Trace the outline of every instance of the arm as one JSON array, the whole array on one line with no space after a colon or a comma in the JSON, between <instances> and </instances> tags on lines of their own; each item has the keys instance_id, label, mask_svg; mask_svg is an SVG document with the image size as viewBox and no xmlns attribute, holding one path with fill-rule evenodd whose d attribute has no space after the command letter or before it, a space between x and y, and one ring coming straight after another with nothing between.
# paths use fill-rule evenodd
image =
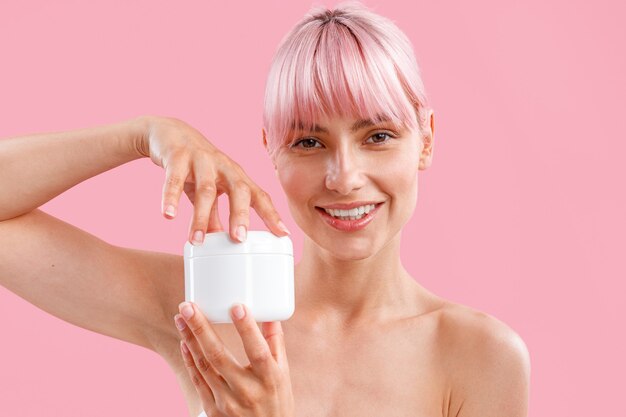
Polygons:
<instances>
[{"instance_id":1,"label":"arm","mask_svg":"<svg viewBox=\"0 0 626 417\"><path fill-rule=\"evenodd\" d=\"M26 213L40 206L75 185L91 177L133 160L143 157L138 147L142 133L145 129L146 118L141 117L114 124L65 132L29 135L0 140L0 217L0 221L10 219Z\"/></svg>"},{"instance_id":2,"label":"arm","mask_svg":"<svg viewBox=\"0 0 626 417\"><path fill-rule=\"evenodd\" d=\"M15 137L0 141L0 258L0 284L30 302L57 317L82 327L153 349L149 337L163 319L164 301L159 299L159 292L178 282L175 277L181 277L175 256L137 251L115 247L36 208L75 185L91 177L125 163L144 156L137 147L145 125L145 117L110 125L64 132ZM173 301L184 299L183 288L177 288L171 295ZM159 282L162 273L171 273L169 283ZM174 315L176 305L170 306Z\"/></svg>"},{"instance_id":3,"label":"arm","mask_svg":"<svg viewBox=\"0 0 626 417\"><path fill-rule=\"evenodd\" d=\"M177 336L172 324L178 303L184 299L182 257L175 255L129 249L113 246L84 231L36 209L31 212L0 223L0 284L41 309L61 319L81 327L163 353L164 344Z\"/></svg>"},{"instance_id":4,"label":"arm","mask_svg":"<svg viewBox=\"0 0 626 417\"><path fill-rule=\"evenodd\" d=\"M9 138L0 141L0 221L11 219L34 209L71 187L93 176L135 159L147 157L166 171L161 210L164 216L175 217L180 195L185 192L194 206L194 215L190 224L189 239L192 243L202 243L206 231L223 231L214 201L223 193L228 193L230 205L229 233L234 241L245 239L245 232L249 227L249 206L253 207L271 231L279 237L289 234L273 204L269 195L251 180L240 166L208 141L200 132L178 119L155 116L144 116L114 124L70 131ZM241 239L236 232L241 228L245 229Z\"/></svg>"}]
</instances>

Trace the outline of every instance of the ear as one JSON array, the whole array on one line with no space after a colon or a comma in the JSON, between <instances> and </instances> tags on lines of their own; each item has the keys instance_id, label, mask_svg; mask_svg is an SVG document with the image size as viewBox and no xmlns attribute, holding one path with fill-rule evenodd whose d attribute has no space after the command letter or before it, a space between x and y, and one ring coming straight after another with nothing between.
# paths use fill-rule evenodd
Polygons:
<instances>
[{"instance_id":1,"label":"ear","mask_svg":"<svg viewBox=\"0 0 626 417\"><path fill-rule=\"evenodd\" d=\"M266 135L266 132L264 128L262 128L262 138L263 144L266 150L267 151L268 151L268 147Z\"/></svg>"},{"instance_id":2,"label":"ear","mask_svg":"<svg viewBox=\"0 0 626 417\"><path fill-rule=\"evenodd\" d=\"M266 132L264 128L262 128L262 135L263 145L266 150L267 153L269 153L268 145L267 140ZM276 175L277 173L277 168L274 162L275 161L272 161L274 165L275 173Z\"/></svg>"},{"instance_id":3,"label":"ear","mask_svg":"<svg viewBox=\"0 0 626 417\"><path fill-rule=\"evenodd\" d=\"M420 154L419 169L424 170L431 166L434 149L434 111L431 109L429 109L427 119L429 122L429 127L424 131L422 141L423 147Z\"/></svg>"}]
</instances>

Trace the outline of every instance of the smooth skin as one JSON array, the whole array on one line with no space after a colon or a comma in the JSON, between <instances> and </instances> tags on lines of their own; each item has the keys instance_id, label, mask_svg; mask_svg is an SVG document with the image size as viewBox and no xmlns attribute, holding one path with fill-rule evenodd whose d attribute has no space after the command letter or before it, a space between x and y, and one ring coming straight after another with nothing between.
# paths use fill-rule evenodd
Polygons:
<instances>
[{"instance_id":1,"label":"smooth skin","mask_svg":"<svg viewBox=\"0 0 626 417\"><path fill-rule=\"evenodd\" d=\"M413 208L413 174L431 165L434 122L431 113L431 127L421 142L414 132L397 132L391 148L374 147L383 135L372 136L380 130L390 130L391 126L371 126L353 133L351 120L335 119L323 121L329 133L314 136L321 146L308 155L301 149L284 150L273 161L294 217L306 236L302 260L296 267L296 312L281 325L296 416L433 415L471 417L508 416L519 417L527 415L530 364L528 352L521 338L503 323L486 314L439 298L419 285L399 263L399 231ZM147 157L166 170L162 207L163 216L169 204L175 207L184 191L195 207L189 230L190 241L195 230L221 231L214 197L226 192L230 203L229 234L235 240L238 225L248 226L249 206L253 207L274 234L284 236L269 196L251 181L239 166L213 146L199 132L178 119L146 116L115 124L67 132L18 137L0 141L0 255L0 284L46 311L70 323L151 349L163 356L175 373L193 417L212 404L230 404L208 396L207 385L194 384L194 368L200 375L212 361L218 340L239 364L254 366L248 353L243 326L197 322L193 335L215 335L209 340L182 334L174 323L184 296L182 256L113 246L38 209L41 205L85 179L135 159ZM351 201L383 197L386 205L363 233L347 237L318 223L314 204ZM409 172L392 182L383 175L399 163L394 153ZM21 253L32 250L42 255L25 266ZM180 340L188 340L194 367L181 348ZM272 350L266 333L256 333L257 347L262 346L260 334ZM289 394L277 402L289 410ZM297 181L312 172L318 174L307 182Z\"/></svg>"}]
</instances>

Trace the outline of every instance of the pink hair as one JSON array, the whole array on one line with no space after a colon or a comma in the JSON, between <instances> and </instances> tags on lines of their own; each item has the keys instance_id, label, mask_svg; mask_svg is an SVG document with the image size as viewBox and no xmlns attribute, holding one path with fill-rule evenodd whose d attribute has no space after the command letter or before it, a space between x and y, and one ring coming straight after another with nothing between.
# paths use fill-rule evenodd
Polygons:
<instances>
[{"instance_id":1,"label":"pink hair","mask_svg":"<svg viewBox=\"0 0 626 417\"><path fill-rule=\"evenodd\" d=\"M422 80L411 43L403 32L390 20L372 12L359 3L351 1L341 3L333 10L320 6L314 6L305 16L284 38L278 48L271 65L266 85L263 120L267 136L269 154L273 159L280 146L285 143L293 126L301 126L306 129L314 126L319 115L343 115L376 121L387 119L398 125L420 131L425 124L427 101Z\"/></svg>"}]
</instances>

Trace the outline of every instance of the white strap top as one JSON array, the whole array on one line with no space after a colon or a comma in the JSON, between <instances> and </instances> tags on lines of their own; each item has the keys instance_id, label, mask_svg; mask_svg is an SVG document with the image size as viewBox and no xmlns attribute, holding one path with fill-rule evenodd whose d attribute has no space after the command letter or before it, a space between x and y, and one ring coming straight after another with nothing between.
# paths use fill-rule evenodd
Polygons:
<instances>
[{"instance_id":1,"label":"white strap top","mask_svg":"<svg viewBox=\"0 0 626 417\"><path fill-rule=\"evenodd\" d=\"M202 412L198 417L207 417L206 413L203 411Z\"/></svg>"}]
</instances>

